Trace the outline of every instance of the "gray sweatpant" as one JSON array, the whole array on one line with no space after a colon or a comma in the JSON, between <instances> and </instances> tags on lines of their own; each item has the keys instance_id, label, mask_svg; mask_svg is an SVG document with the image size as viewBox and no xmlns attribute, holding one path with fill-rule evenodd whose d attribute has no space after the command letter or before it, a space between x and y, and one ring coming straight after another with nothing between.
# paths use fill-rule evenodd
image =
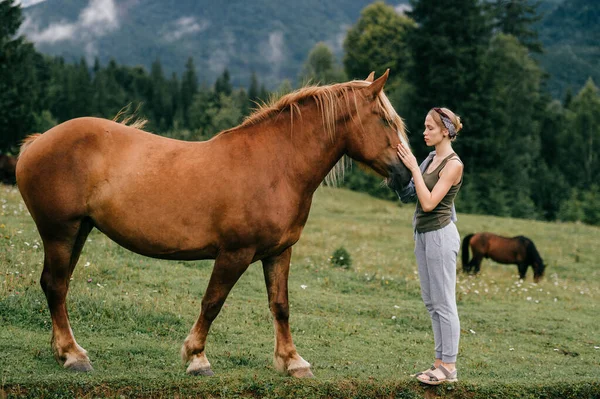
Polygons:
<instances>
[{"instance_id":1,"label":"gray sweatpant","mask_svg":"<svg viewBox=\"0 0 600 399\"><path fill-rule=\"evenodd\" d=\"M446 363L455 363L458 351L460 332L460 325L456 302L456 260L460 245L460 236L455 225L452 221L449 225L434 231L423 233L415 232L415 252L420 280L422 298L431 317L434 336L435 350L435 357Z\"/></svg>"}]
</instances>

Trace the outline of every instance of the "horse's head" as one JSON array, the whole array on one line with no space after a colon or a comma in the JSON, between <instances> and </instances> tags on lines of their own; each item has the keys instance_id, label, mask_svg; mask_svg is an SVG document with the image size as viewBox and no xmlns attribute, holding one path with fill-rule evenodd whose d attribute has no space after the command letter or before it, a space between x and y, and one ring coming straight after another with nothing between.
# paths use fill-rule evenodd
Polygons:
<instances>
[{"instance_id":1,"label":"horse's head","mask_svg":"<svg viewBox=\"0 0 600 399\"><path fill-rule=\"evenodd\" d=\"M392 183L397 188L403 187L410 181L411 173L398 158L396 147L401 142L408 143L404 123L398 115L383 91L384 86L388 78L389 69L380 77L373 82L373 73L364 81L353 82L359 87L354 91L351 107L351 117L347 120L346 139L346 153L352 158L368 166L379 174L387 178L388 183Z\"/></svg>"},{"instance_id":2,"label":"horse's head","mask_svg":"<svg viewBox=\"0 0 600 399\"><path fill-rule=\"evenodd\" d=\"M534 282L538 283L544 275L545 265L534 243L529 239L526 240L528 241L527 250L528 260L531 264L533 268L534 272Z\"/></svg>"},{"instance_id":3,"label":"horse's head","mask_svg":"<svg viewBox=\"0 0 600 399\"><path fill-rule=\"evenodd\" d=\"M539 255L539 253L536 259L535 259L533 263L534 275L534 282L537 283L541 280L544 275L545 268L545 264Z\"/></svg>"}]
</instances>

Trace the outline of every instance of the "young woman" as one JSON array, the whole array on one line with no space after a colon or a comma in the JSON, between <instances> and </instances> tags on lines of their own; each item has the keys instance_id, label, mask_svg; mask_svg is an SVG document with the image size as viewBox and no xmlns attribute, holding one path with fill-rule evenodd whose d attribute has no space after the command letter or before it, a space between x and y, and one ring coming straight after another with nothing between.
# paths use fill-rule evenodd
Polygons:
<instances>
[{"instance_id":1,"label":"young woman","mask_svg":"<svg viewBox=\"0 0 600 399\"><path fill-rule=\"evenodd\" d=\"M460 236L454 223L456 219L453 201L462 184L463 164L452 148L452 144L462 127L460 118L447 108L433 108L427 115L425 121L424 139L427 145L436 148L420 166L409 148L402 144L398 146L398 155L401 160L412 173L413 178L408 187L397 194L404 203L418 197L414 220L415 234L415 251L421 287L422 298L431 317L435 344L435 360L431 368L415 375L423 383L437 385L445 381L450 382L457 381L456 361L460 334L460 325L457 310L455 294L456 276L456 261L460 243Z\"/></svg>"}]
</instances>

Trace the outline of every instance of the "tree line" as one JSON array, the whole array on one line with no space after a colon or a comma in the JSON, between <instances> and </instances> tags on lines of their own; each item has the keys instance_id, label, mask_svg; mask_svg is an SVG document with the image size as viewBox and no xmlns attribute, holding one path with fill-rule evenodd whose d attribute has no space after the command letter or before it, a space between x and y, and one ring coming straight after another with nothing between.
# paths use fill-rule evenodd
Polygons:
<instances>
[{"instance_id":1,"label":"tree line","mask_svg":"<svg viewBox=\"0 0 600 399\"><path fill-rule=\"evenodd\" d=\"M343 61L339 63L328 45L319 42L308 55L298 80L298 87L310 82L324 84L364 78L372 71L379 73L392 69L386 92L400 115L406 120L413 149L418 159L423 159L431 149L426 148L421 135L424 116L432 106L446 106L461 116L464 126L454 147L465 163L464 185L457 202L458 211L524 218L573 221L600 224L600 181L598 177L600 141L600 94L591 78L582 89L561 99L552 99L544 87L548 78L536 58L544 50L533 27L539 19L535 5L526 0L454 0L443 6L433 0L411 0L411 10L403 15L381 1L365 7L356 24L350 28L345 39ZM0 151L14 152L25 135L47 129L68 119L88 115L112 118L126 104L149 121L148 130L170 137L188 140L206 140L218 132L239 124L259 103L294 89L294 83L286 79L272 94L254 73L247 87L233 87L226 69L214 83L199 82L193 60L188 58L183 75L166 76L159 60L155 60L150 69L119 65L113 60L103 67L97 60L91 66L83 59L71 65L60 58L39 54L25 38L15 36L22 21L21 9L14 1L1 1L0 9ZM381 179L356 166L346 176L344 186L390 200L395 195L381 184Z\"/></svg>"}]
</instances>

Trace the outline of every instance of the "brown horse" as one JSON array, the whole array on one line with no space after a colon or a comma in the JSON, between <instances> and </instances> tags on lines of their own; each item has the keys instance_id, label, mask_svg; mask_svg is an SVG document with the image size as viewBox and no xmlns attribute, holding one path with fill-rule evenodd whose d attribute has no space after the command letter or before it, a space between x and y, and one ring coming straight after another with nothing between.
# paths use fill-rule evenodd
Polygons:
<instances>
[{"instance_id":1,"label":"brown horse","mask_svg":"<svg viewBox=\"0 0 600 399\"><path fill-rule=\"evenodd\" d=\"M464 273L472 273L477 274L480 270L481 262L483 258L490 258L498 263L507 264L517 264L519 273L521 279L525 279L527 268L531 265L534 272L534 281L537 282L541 279L544 273L545 266L534 244L529 238L522 236L518 236L510 238L500 236L486 232L481 233L471 234L464 237L462 244L462 265ZM473 258L469 261L469 246L473 253Z\"/></svg>"},{"instance_id":2,"label":"brown horse","mask_svg":"<svg viewBox=\"0 0 600 399\"><path fill-rule=\"evenodd\" d=\"M288 277L292 246L298 241L309 214L313 194L327 175L334 181L344 173L340 161L345 154L370 167L384 177L394 174L407 185L411 175L397 157L395 146L406 139L403 123L382 91L388 76L387 72L374 82L372 74L365 80L319 87L306 87L261 107L238 127L225 131L205 142L183 142L147 133L133 127L107 120L87 117L67 121L42 134L25 139L17 166L18 187L43 239L45 258L41 281L52 317L52 347L57 361L72 370L87 371L93 369L85 350L76 343L69 323L66 304L69 281L89 232L95 227L123 247L142 255L164 259L188 260L215 259L212 274L202 301L200 315L183 344L181 352L189 374L213 375L205 353L205 343L209 329L233 286L252 262L262 260L270 310L274 318L275 340L274 363L279 371L298 377L312 376L310 365L296 351L289 328Z\"/></svg>"}]
</instances>

